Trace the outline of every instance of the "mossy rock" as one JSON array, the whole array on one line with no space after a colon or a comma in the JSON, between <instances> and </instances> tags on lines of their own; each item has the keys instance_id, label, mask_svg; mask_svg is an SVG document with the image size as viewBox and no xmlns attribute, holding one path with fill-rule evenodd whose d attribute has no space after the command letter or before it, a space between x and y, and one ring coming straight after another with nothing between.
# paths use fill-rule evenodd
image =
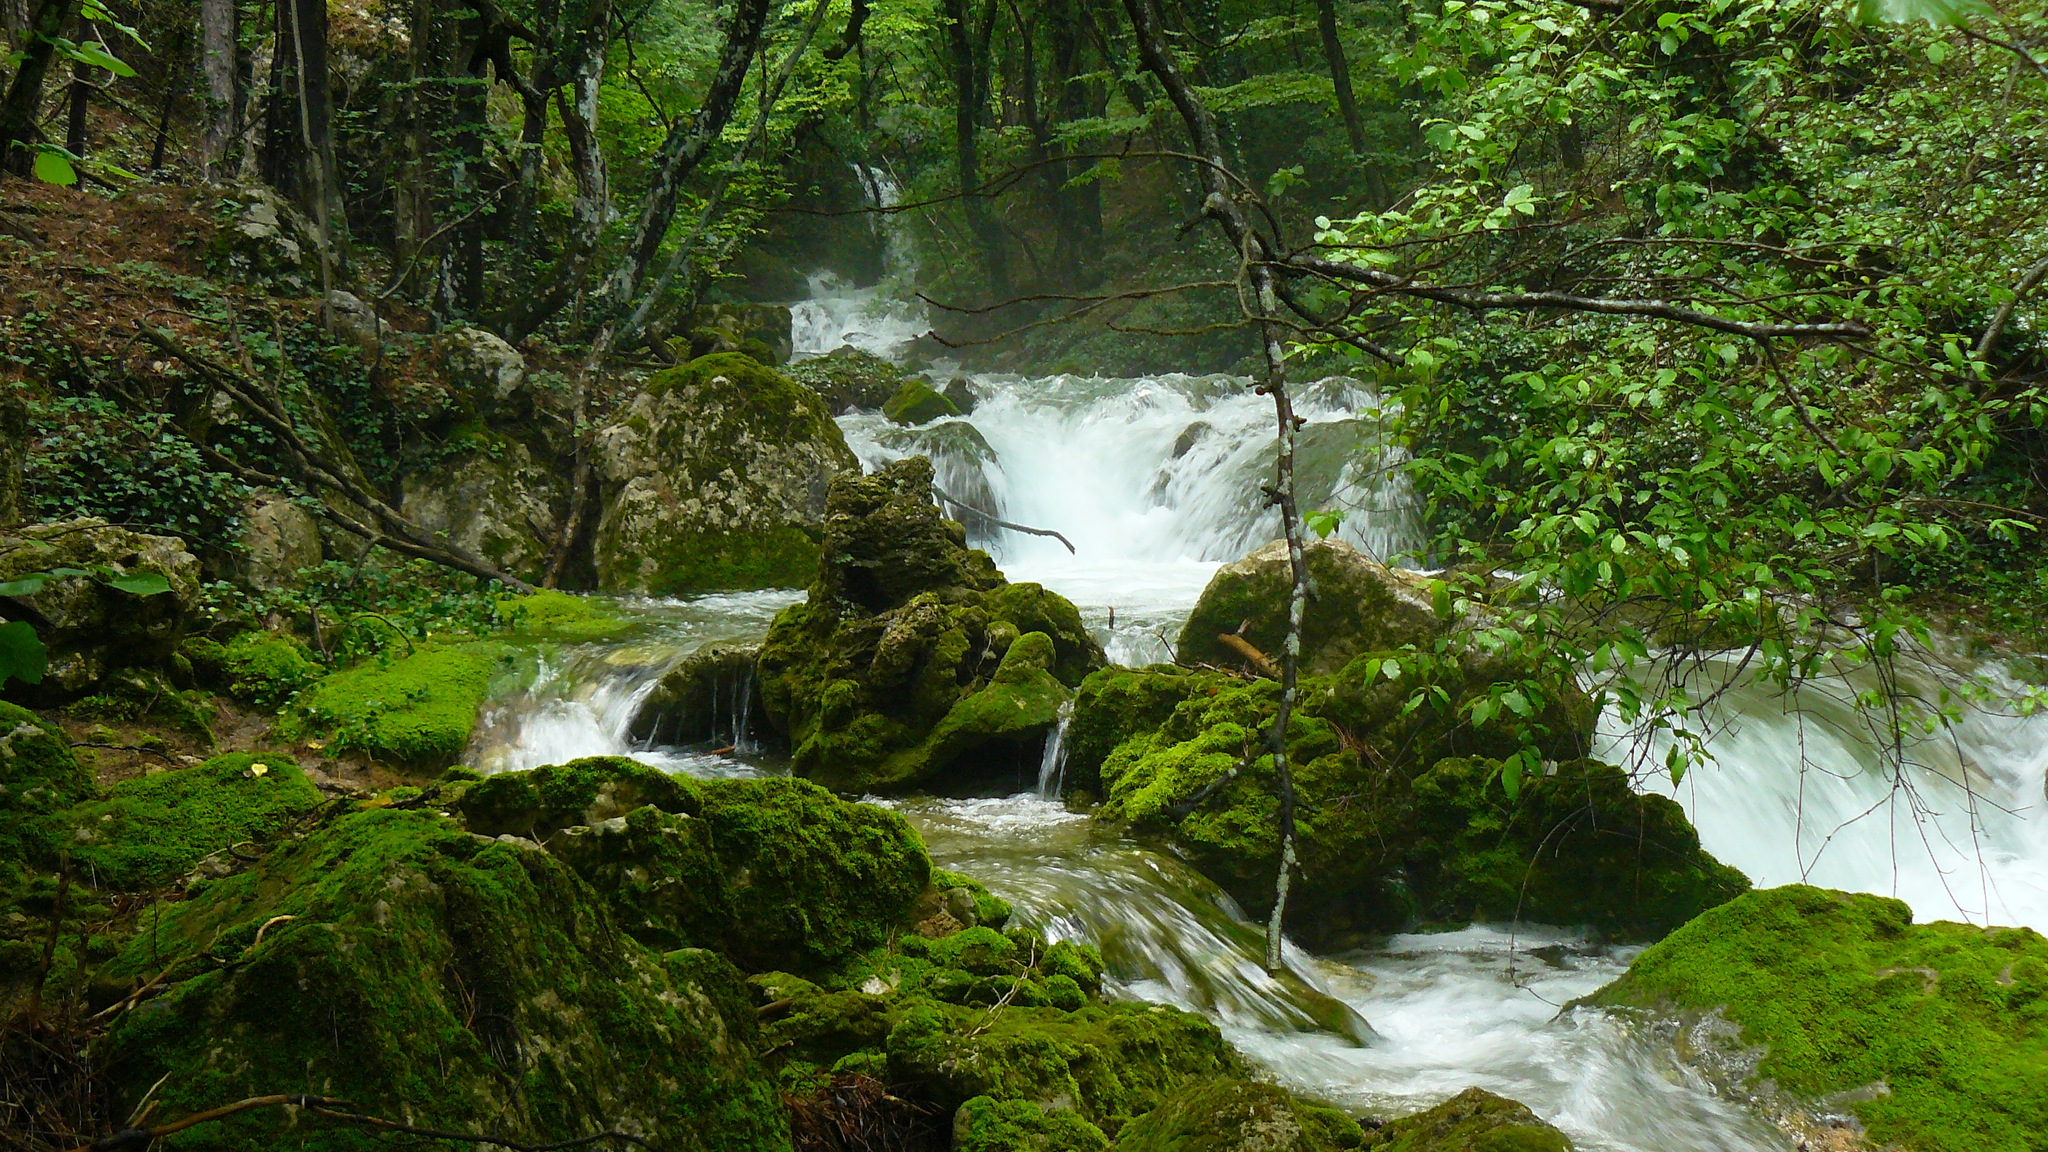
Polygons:
<instances>
[{"instance_id":1,"label":"mossy rock","mask_svg":"<svg viewBox=\"0 0 2048 1152\"><path fill-rule=\"evenodd\" d=\"M1300 638L1301 670L1307 674L1333 674L1361 653L1429 645L1443 629L1424 579L1377 563L1340 540L1319 540L1304 547L1310 585ZM1248 665L1244 654L1219 639L1220 634L1238 635L1277 666L1282 657L1292 586L1291 566L1285 541L1276 541L1216 571L1179 634L1175 652L1183 664L1209 664L1234 668Z\"/></svg>"},{"instance_id":2,"label":"mossy rock","mask_svg":"<svg viewBox=\"0 0 2048 1152\"><path fill-rule=\"evenodd\" d=\"M70 825L62 814L71 807L98 794L92 775L79 764L62 729L20 706L0 700L0 891L12 887L22 867L37 868L50 864L67 839Z\"/></svg>"},{"instance_id":3,"label":"mossy rock","mask_svg":"<svg viewBox=\"0 0 2048 1152\"><path fill-rule=\"evenodd\" d=\"M1072 604L1035 584L1008 584L984 552L966 549L960 525L942 519L930 500L931 468L925 458L913 457L891 463L873 475L835 479L828 504L826 561L806 601L779 613L759 653L761 707L774 730L790 743L794 771L845 791L897 791L929 786L965 792L996 784L1013 791L1022 772L1034 772L1041 747L1072 687L1105 660Z\"/></svg>"},{"instance_id":4,"label":"mossy rock","mask_svg":"<svg viewBox=\"0 0 2048 1152\"><path fill-rule=\"evenodd\" d=\"M483 703L510 655L503 647L488 642L445 646L422 644L403 657L387 652L346 670L329 674L301 695L295 707L295 723L286 727L330 737L335 748L412 769L440 768L461 758Z\"/></svg>"},{"instance_id":5,"label":"mossy rock","mask_svg":"<svg viewBox=\"0 0 2048 1152\"><path fill-rule=\"evenodd\" d=\"M1372 934L1421 925L1469 922L1472 917L1593 925L1621 937L1651 939L1745 888L1742 878L1700 850L1696 835L1675 804L1635 794L1619 770L1581 760L1591 707L1572 686L1532 710L1530 728L1549 754L1567 757L1558 777L1528 783L1518 803L1505 800L1492 761L1445 760L1451 751L1489 751L1498 758L1519 750L1521 736L1472 727L1464 702L1491 683L1482 657L1446 660L1424 673L1413 662L1389 679L1384 661L1408 659L1407 653L1362 654L1335 676L1305 677L1288 736L1302 871L1290 909L1289 930L1316 947L1355 946ZM1166 720L1121 742L1101 763L1102 817L1166 836L1195 864L1257 916L1270 908L1279 852L1273 767L1264 745L1278 702L1276 682L1113 671L1095 678L1086 713L1089 735L1138 727L1171 704ZM1450 704L1408 709L1408 701L1434 685Z\"/></svg>"},{"instance_id":6,"label":"mossy rock","mask_svg":"<svg viewBox=\"0 0 2048 1152\"><path fill-rule=\"evenodd\" d=\"M73 861L86 869L97 887L135 892L165 885L189 873L207 857L241 848L252 855L288 832L326 799L288 756L229 752L194 766L152 773L115 784L102 799L74 807L67 817L75 829Z\"/></svg>"},{"instance_id":7,"label":"mossy rock","mask_svg":"<svg viewBox=\"0 0 2048 1152\"><path fill-rule=\"evenodd\" d=\"M164 675L153 669L129 666L108 674L91 694L71 702L64 711L75 716L131 722L145 720L174 728L199 738L203 745L211 745L213 738L211 725L215 712L214 703L202 691L180 691Z\"/></svg>"},{"instance_id":8,"label":"mossy rock","mask_svg":"<svg viewBox=\"0 0 2048 1152\"><path fill-rule=\"evenodd\" d=\"M1111 667L1092 672L1076 689L1073 710L1066 736L1066 779L1069 786L1099 795L1102 790L1100 771L1104 760L1123 742L1156 730L1166 722L1180 704L1192 697L1212 695L1231 682L1228 677L1166 665L1156 665L1142 669Z\"/></svg>"},{"instance_id":9,"label":"mossy rock","mask_svg":"<svg viewBox=\"0 0 2048 1152\"><path fill-rule=\"evenodd\" d=\"M902 386L906 376L901 368L882 358L850 346L843 346L833 352L790 366L788 373L792 378L816 391L835 415L858 409L876 409L882 407Z\"/></svg>"},{"instance_id":10,"label":"mossy rock","mask_svg":"<svg viewBox=\"0 0 2048 1152\"><path fill-rule=\"evenodd\" d=\"M526 772L498 774L470 786L456 802L472 831L488 836L509 835L544 843L609 898L623 927L643 944L664 949L689 946L717 948L750 970L814 971L832 966L906 928L930 881L931 866L920 839L899 815L878 807L846 802L803 780L696 780L669 776L624 758L592 758Z\"/></svg>"},{"instance_id":11,"label":"mossy rock","mask_svg":"<svg viewBox=\"0 0 2048 1152\"><path fill-rule=\"evenodd\" d=\"M253 628L238 634L218 653L219 675L228 694L262 708L277 709L289 703L295 696L320 678L324 669L304 644L293 637Z\"/></svg>"},{"instance_id":12,"label":"mossy rock","mask_svg":"<svg viewBox=\"0 0 2048 1152\"><path fill-rule=\"evenodd\" d=\"M979 881L965 874L946 869L934 868L931 873L931 886L944 897L955 891L964 891L975 918L970 922L955 916L965 927L985 926L1000 930L1012 916L1014 910L1008 902L994 895Z\"/></svg>"},{"instance_id":13,"label":"mossy rock","mask_svg":"<svg viewBox=\"0 0 2048 1152\"><path fill-rule=\"evenodd\" d=\"M1592 1004L1680 1014L1690 1022L1721 1015L1724 1043L1760 1054L1754 1082L1729 1087L1754 1092L1790 1118L1851 1111L1866 1129L1868 1145L1917 1152L2038 1152L2048 1129L2048 939L2028 928L1985 928L1949 922L1914 924L1907 904L1885 897L1790 886L1749 893L1698 917L1637 957L1625 975L1587 999ZM1688 1033L1702 1038L1714 1031L1712 1021Z\"/></svg>"},{"instance_id":14,"label":"mossy rock","mask_svg":"<svg viewBox=\"0 0 2048 1152\"><path fill-rule=\"evenodd\" d=\"M883 413L891 422L902 425L921 425L944 417L961 415L960 409L944 395L922 380L910 379L883 405Z\"/></svg>"},{"instance_id":15,"label":"mossy rock","mask_svg":"<svg viewBox=\"0 0 2048 1152\"><path fill-rule=\"evenodd\" d=\"M1573 1152L1570 1140L1519 1102L1473 1087L1424 1112L1389 1122L1366 1135L1361 1147L1372 1152Z\"/></svg>"},{"instance_id":16,"label":"mossy rock","mask_svg":"<svg viewBox=\"0 0 2048 1152\"><path fill-rule=\"evenodd\" d=\"M678 595L705 591L806 586L817 570L827 482L835 475L860 467L822 400L809 389L744 354L729 352L704 357L654 375L613 423L597 432L593 453L601 482L603 511L594 530L593 555L598 587L607 592Z\"/></svg>"},{"instance_id":17,"label":"mossy rock","mask_svg":"<svg viewBox=\"0 0 2048 1152\"><path fill-rule=\"evenodd\" d=\"M962 1104L954 1115L952 1147L955 1152L1105 1152L1111 1146L1103 1131L1071 1111L1021 1100L1000 1100L987 1096L977 1096Z\"/></svg>"},{"instance_id":18,"label":"mossy rock","mask_svg":"<svg viewBox=\"0 0 2048 1152\"><path fill-rule=\"evenodd\" d=\"M47 669L37 685L10 680L4 688L8 700L33 707L54 707L110 690L109 677L128 671L154 677L173 672L175 656L199 599L201 565L179 537L140 533L89 517L67 521L0 528L0 582L61 569L85 573L46 581L36 593L16 598L33 616L10 611L11 619L37 619L37 634L47 650ZM120 590L100 575L104 571L124 576L162 577L169 590L145 596Z\"/></svg>"},{"instance_id":19,"label":"mossy rock","mask_svg":"<svg viewBox=\"0 0 2048 1152\"><path fill-rule=\"evenodd\" d=\"M753 1058L754 1017L737 995L738 977L704 954L657 956L618 931L599 896L566 865L543 850L475 838L432 810L378 809L349 816L172 906L108 968L113 977L138 984L171 967L163 992L116 1018L104 1072L121 1109L133 1109L153 1084L164 1116L183 1116L243 1097L317 1089L367 1113L542 1145L615 1128L649 1135L665 1148L787 1149L787 1119L773 1084ZM258 1109L166 1139L170 1149L361 1149L376 1141L359 1129Z\"/></svg>"},{"instance_id":20,"label":"mossy rock","mask_svg":"<svg viewBox=\"0 0 2048 1152\"><path fill-rule=\"evenodd\" d=\"M1307 1103L1278 1086L1242 1080L1217 1078L1192 1081L1173 1092L1161 1105L1124 1128L1114 1146L1120 1152L1330 1152L1358 1147L1364 1137L1359 1125L1340 1111Z\"/></svg>"},{"instance_id":21,"label":"mossy rock","mask_svg":"<svg viewBox=\"0 0 2048 1152\"><path fill-rule=\"evenodd\" d=\"M618 613L608 599L547 589L507 598L496 606L496 616L513 633L524 637L572 644L616 640L635 630L639 623Z\"/></svg>"},{"instance_id":22,"label":"mossy rock","mask_svg":"<svg viewBox=\"0 0 2048 1152\"><path fill-rule=\"evenodd\" d=\"M1517 920L1594 927L1613 937L1656 940L1705 911L1747 892L1747 878L1705 852L1679 805L1666 797L1636 793L1622 769L1590 759L1557 764L1546 774L1523 782L1518 799L1508 801L1499 784L1500 764L1490 760L1446 759L1411 782L1413 839L1404 852L1405 868L1424 920L1437 924Z\"/></svg>"},{"instance_id":23,"label":"mossy rock","mask_svg":"<svg viewBox=\"0 0 2048 1152\"><path fill-rule=\"evenodd\" d=\"M740 744L740 733L766 732L769 723L754 683L760 645L714 640L703 645L668 670L644 696L628 728L628 736L640 746L651 744L669 746L719 740L729 744Z\"/></svg>"}]
</instances>

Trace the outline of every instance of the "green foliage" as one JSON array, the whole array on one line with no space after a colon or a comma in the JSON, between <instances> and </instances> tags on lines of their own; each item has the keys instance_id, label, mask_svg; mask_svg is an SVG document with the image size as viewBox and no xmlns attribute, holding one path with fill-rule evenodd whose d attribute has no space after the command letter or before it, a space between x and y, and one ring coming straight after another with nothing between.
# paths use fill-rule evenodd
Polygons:
<instances>
[{"instance_id":1,"label":"green foliage","mask_svg":"<svg viewBox=\"0 0 2048 1152\"><path fill-rule=\"evenodd\" d=\"M0 701L0 891L12 887L19 869L49 866L66 840L69 824L61 815L66 809L95 795L97 790L90 773L79 765L61 728L14 704Z\"/></svg>"},{"instance_id":2,"label":"green foliage","mask_svg":"<svg viewBox=\"0 0 2048 1152\"><path fill-rule=\"evenodd\" d=\"M1589 999L1599 1005L1681 1010L1691 1016L1721 1010L1733 1026L1721 1040L1762 1050L1756 1074L1776 1081L1779 1108L1798 1109L1840 1092L1876 1144L1919 1152L2032 1152L2048 1129L2048 1101L2039 1089L2048 1070L2048 941L2030 929L1989 929L1947 922L1915 925L1905 903L1881 897L1791 886L1755 892L1708 912L1639 956L1624 976ZM1881 1093L1858 1091L1873 1083L1887 1086Z\"/></svg>"},{"instance_id":3,"label":"green foliage","mask_svg":"<svg viewBox=\"0 0 2048 1152\"><path fill-rule=\"evenodd\" d=\"M54 521L89 515L139 529L225 543L233 536L245 487L204 460L199 447L169 414L139 413L108 398L60 395L29 406L31 449L25 461L24 497L33 518Z\"/></svg>"},{"instance_id":4,"label":"green foliage","mask_svg":"<svg viewBox=\"0 0 2048 1152\"><path fill-rule=\"evenodd\" d=\"M102 799L77 806L67 817L78 830L73 847L73 862L89 870L97 885L120 890L143 890L167 884L189 872L206 857L240 851L250 856L280 837L325 800L289 757L272 754L228 753L194 766L153 773L117 784Z\"/></svg>"}]
</instances>

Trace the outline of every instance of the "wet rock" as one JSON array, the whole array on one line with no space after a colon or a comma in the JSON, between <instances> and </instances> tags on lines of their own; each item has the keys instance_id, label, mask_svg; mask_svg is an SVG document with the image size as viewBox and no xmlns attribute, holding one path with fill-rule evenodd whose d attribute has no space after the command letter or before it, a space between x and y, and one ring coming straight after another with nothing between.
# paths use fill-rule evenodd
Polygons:
<instances>
[{"instance_id":1,"label":"wet rock","mask_svg":"<svg viewBox=\"0 0 2048 1152\"><path fill-rule=\"evenodd\" d=\"M1113 1147L1119 1152L1331 1152L1358 1147L1365 1136L1357 1122L1335 1109L1311 1104L1275 1085L1219 1078L1190 1081L1172 1093L1157 1107L1123 1129Z\"/></svg>"},{"instance_id":2,"label":"wet rock","mask_svg":"<svg viewBox=\"0 0 2048 1152\"><path fill-rule=\"evenodd\" d=\"M89 573L47 581L38 592L0 604L0 617L29 620L48 651L48 667L41 684L8 683L7 695L24 703L41 706L69 702L94 692L122 669L170 671L200 590L200 564L178 538L140 533L90 518L26 526L0 533L0 583L38 572L71 569ZM169 591L146 596L123 591L109 583L109 576L159 576L169 583Z\"/></svg>"},{"instance_id":3,"label":"wet rock","mask_svg":"<svg viewBox=\"0 0 2048 1152\"><path fill-rule=\"evenodd\" d=\"M2048 1002L2048 939L2028 928L1986 928L1950 922L1913 923L1913 910L1897 899L1789 885L1750 893L1699 916L1638 956L1626 974L1585 1001L1678 1021L1683 1051L1728 1093L1755 1099L1784 1127L1816 1148L1843 1146L1844 1127L1863 1129L1855 1147L1902 1149L1906 1152L2029 1147L2048 1126L2048 1060L2041 1045L2043 1004Z\"/></svg>"},{"instance_id":4,"label":"wet rock","mask_svg":"<svg viewBox=\"0 0 2048 1152\"><path fill-rule=\"evenodd\" d=\"M707 357L654 376L616 422L598 431L593 451L604 508L595 530L594 560L598 586L605 591L669 595L709 590L804 586L816 572L827 484L835 474L857 470L859 464L816 394L746 356L730 353Z\"/></svg>"},{"instance_id":5,"label":"wet rock","mask_svg":"<svg viewBox=\"0 0 2048 1152\"><path fill-rule=\"evenodd\" d=\"M889 361L848 345L822 356L813 357L790 367L789 373L792 378L817 392L836 416L858 409L880 409L903 385L907 377L903 370Z\"/></svg>"},{"instance_id":6,"label":"wet rock","mask_svg":"<svg viewBox=\"0 0 2048 1152\"><path fill-rule=\"evenodd\" d=\"M243 550L243 577L254 587L265 590L281 588L292 582L301 570L318 565L324 557L318 519L299 502L273 492L259 491L244 505L239 542Z\"/></svg>"},{"instance_id":7,"label":"wet rock","mask_svg":"<svg viewBox=\"0 0 2048 1152\"><path fill-rule=\"evenodd\" d=\"M503 571L537 582L545 573L560 530L562 511L568 503L568 477L551 456L536 452L520 439L483 431L469 437L474 449L447 457L429 468L407 474L401 482L401 513L431 533L491 562Z\"/></svg>"},{"instance_id":8,"label":"wet rock","mask_svg":"<svg viewBox=\"0 0 2048 1152\"><path fill-rule=\"evenodd\" d=\"M767 730L767 718L760 701L755 672L760 646L720 641L705 644L664 674L643 700L629 727L629 736L638 744L672 745L714 742L735 746Z\"/></svg>"},{"instance_id":9,"label":"wet rock","mask_svg":"<svg viewBox=\"0 0 2048 1152\"><path fill-rule=\"evenodd\" d=\"M1360 653L1397 649L1408 643L1426 647L1442 630L1424 579L1380 564L1338 540L1318 540L1304 548L1311 584L1301 634L1301 669L1306 674L1333 674ZM1221 634L1236 634L1276 665L1282 656L1292 578L1286 543L1275 541L1216 571L1179 636L1176 651L1181 663L1241 667L1249 662L1243 651L1218 639Z\"/></svg>"},{"instance_id":10,"label":"wet rock","mask_svg":"<svg viewBox=\"0 0 2048 1152\"><path fill-rule=\"evenodd\" d=\"M1012 790L1026 770L1034 775L1042 741L1070 690L1104 658L1070 603L1034 584L1009 584L983 552L964 548L962 527L941 517L930 501L931 469L926 459L914 457L892 463L870 476L845 475L834 482L827 507L824 563L807 601L779 613L763 647L759 664L763 703L769 720L792 747L796 772L845 790L900 790L941 781L957 790L986 784Z\"/></svg>"},{"instance_id":11,"label":"wet rock","mask_svg":"<svg viewBox=\"0 0 2048 1152\"><path fill-rule=\"evenodd\" d=\"M962 415L970 414L976 406L978 398L972 381L963 376L955 376L949 380L941 394Z\"/></svg>"},{"instance_id":12,"label":"wet rock","mask_svg":"<svg viewBox=\"0 0 2048 1152\"><path fill-rule=\"evenodd\" d=\"M883 406L883 413L892 422L903 425L921 425L948 416L958 416L960 411L953 402L920 379L912 379L903 384Z\"/></svg>"},{"instance_id":13,"label":"wet rock","mask_svg":"<svg viewBox=\"0 0 2048 1152\"><path fill-rule=\"evenodd\" d=\"M1360 1148L1376 1152L1572 1152L1573 1145L1561 1132L1543 1121L1523 1105L1474 1086L1435 1107L1415 1115L1394 1120L1366 1134Z\"/></svg>"},{"instance_id":14,"label":"wet rock","mask_svg":"<svg viewBox=\"0 0 2048 1152\"><path fill-rule=\"evenodd\" d=\"M1207 438L1213 431L1213 427L1205 421L1195 421L1184 428L1176 438L1172 451L1172 458L1181 459L1198 444Z\"/></svg>"},{"instance_id":15,"label":"wet rock","mask_svg":"<svg viewBox=\"0 0 2048 1152\"><path fill-rule=\"evenodd\" d=\"M229 1099L304 1091L308 1082L368 1113L538 1145L611 1129L641 1134L688 1132L706 1148L782 1147L788 1124L775 1087L755 1058L756 1028L738 973L715 953L650 951L619 931L599 894L547 851L470 837L435 810L380 808L345 814L301 841L285 844L246 872L206 881L106 966L110 978L135 986L173 968L163 992L116 1018L102 1071L113 1090L138 1099L154 1085L167 1115L190 1115ZM283 1117L258 1109L206 1127L205 1146L232 1152L279 1147ZM308 1010L307 989L318 989L319 1010Z\"/></svg>"}]
</instances>

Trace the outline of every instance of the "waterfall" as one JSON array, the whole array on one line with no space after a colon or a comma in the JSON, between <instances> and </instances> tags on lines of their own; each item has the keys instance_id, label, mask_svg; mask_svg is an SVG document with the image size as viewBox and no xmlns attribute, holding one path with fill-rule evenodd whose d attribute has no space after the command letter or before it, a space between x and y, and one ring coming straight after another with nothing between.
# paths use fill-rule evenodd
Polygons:
<instances>
[{"instance_id":1,"label":"waterfall","mask_svg":"<svg viewBox=\"0 0 2048 1152\"><path fill-rule=\"evenodd\" d=\"M835 273L822 271L807 276L809 296L791 305L793 357L798 360L827 353L848 345L885 358L893 358L929 327L923 306L906 302L905 282L914 275L918 259L910 237L893 214L879 213L869 217L884 238L884 278L880 283L862 288L849 283ZM901 198L896 180L883 169L857 164L853 167L874 208L893 208Z\"/></svg>"},{"instance_id":2,"label":"waterfall","mask_svg":"<svg viewBox=\"0 0 2048 1152\"><path fill-rule=\"evenodd\" d=\"M1038 777L1037 794L1042 799L1058 801L1062 790L1064 769L1067 756L1066 737L1074 709L1074 701L1070 698L1061 703L1054 728L1047 734Z\"/></svg>"}]
</instances>

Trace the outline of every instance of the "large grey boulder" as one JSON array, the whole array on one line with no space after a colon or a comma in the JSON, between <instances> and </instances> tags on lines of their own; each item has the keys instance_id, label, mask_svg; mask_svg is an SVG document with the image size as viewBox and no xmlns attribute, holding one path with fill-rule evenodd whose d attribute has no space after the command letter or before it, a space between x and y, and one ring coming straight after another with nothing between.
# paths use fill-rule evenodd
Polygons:
<instances>
[{"instance_id":1,"label":"large grey boulder","mask_svg":"<svg viewBox=\"0 0 2048 1152\"><path fill-rule=\"evenodd\" d=\"M1301 671L1308 675L1335 673L1357 655L1431 643L1442 628L1424 577L1378 563L1340 540L1317 540L1304 548L1311 583L1301 636ZM1235 635L1277 665L1282 657L1292 579L1286 542L1277 540L1216 571L1179 636L1176 653L1182 664L1211 664L1233 667L1252 662L1242 648L1220 638Z\"/></svg>"},{"instance_id":2,"label":"large grey boulder","mask_svg":"<svg viewBox=\"0 0 2048 1152\"><path fill-rule=\"evenodd\" d=\"M828 481L839 472L858 470L858 462L818 395L746 355L725 352L656 374L613 423L599 430L592 449L603 501L592 556L600 591L670 595L716 590L806 586L816 569Z\"/></svg>"},{"instance_id":3,"label":"large grey boulder","mask_svg":"<svg viewBox=\"0 0 2048 1152\"><path fill-rule=\"evenodd\" d=\"M234 188L222 205L233 212L233 219L216 236L209 249L210 263L217 269L244 282L283 295L301 296L313 293L320 283L320 238L318 227L276 192L257 184Z\"/></svg>"},{"instance_id":4,"label":"large grey boulder","mask_svg":"<svg viewBox=\"0 0 2048 1152\"><path fill-rule=\"evenodd\" d=\"M70 568L87 573L48 581L32 594L0 599L0 617L32 623L49 654L48 669L39 685L8 684L8 696L36 707L57 704L85 696L125 668L162 669L169 666L198 601L201 571L199 561L178 538L134 532L93 518L31 525L0 533L0 584L39 572ZM160 575L171 585L168 592L142 596L111 586L108 576Z\"/></svg>"},{"instance_id":5,"label":"large grey boulder","mask_svg":"<svg viewBox=\"0 0 2048 1152\"><path fill-rule=\"evenodd\" d=\"M478 435L476 449L449 458L403 479L400 512L438 537L524 579L539 580L554 545L568 499L569 477L548 455L535 453L523 441L488 433Z\"/></svg>"},{"instance_id":6,"label":"large grey boulder","mask_svg":"<svg viewBox=\"0 0 2048 1152\"><path fill-rule=\"evenodd\" d=\"M526 363L522 355L503 339L483 328L459 327L440 332L435 341L435 350L453 394L467 399L480 414L502 419L519 419L531 412L533 402Z\"/></svg>"},{"instance_id":7,"label":"large grey boulder","mask_svg":"<svg viewBox=\"0 0 2048 1152\"><path fill-rule=\"evenodd\" d=\"M244 577L256 588L268 590L286 586L300 570L320 564L323 554L319 520L298 502L273 492L254 492L244 507L240 542L244 550Z\"/></svg>"}]
</instances>

